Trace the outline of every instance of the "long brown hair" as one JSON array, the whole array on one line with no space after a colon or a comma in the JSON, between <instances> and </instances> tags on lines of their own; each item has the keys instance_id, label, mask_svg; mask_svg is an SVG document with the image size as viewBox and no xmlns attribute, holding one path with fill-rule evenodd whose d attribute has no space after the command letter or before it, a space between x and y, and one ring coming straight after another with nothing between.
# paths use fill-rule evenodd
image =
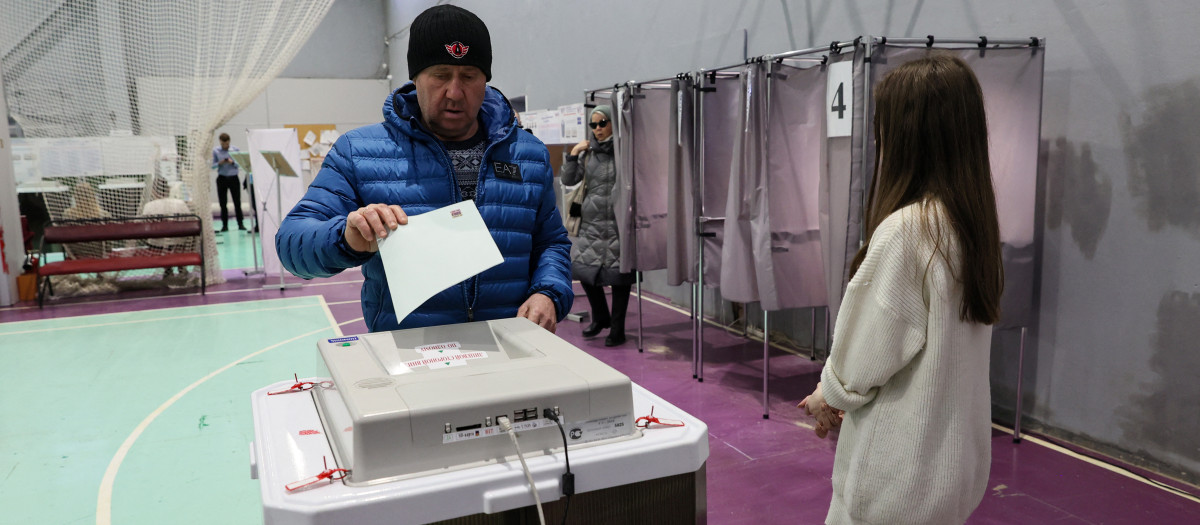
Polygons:
<instances>
[{"instance_id":1,"label":"long brown hair","mask_svg":"<svg viewBox=\"0 0 1200 525\"><path fill-rule=\"evenodd\" d=\"M1004 285L998 218L990 167L987 130L982 91L976 77L964 61L949 54L933 53L926 57L904 64L885 76L875 90L874 136L876 145L874 174L865 217L867 243L859 250L852 263L851 277L865 258L871 236L879 224L890 214L910 204L920 202L926 204L925 230L936 242L942 238L942 220L948 220L959 246L962 259L958 277L963 286L960 320L993 325L1000 317L999 301ZM939 243L936 252L945 259L952 272L956 268L947 249ZM945 213L932 213L928 206L939 202Z\"/></svg>"}]
</instances>

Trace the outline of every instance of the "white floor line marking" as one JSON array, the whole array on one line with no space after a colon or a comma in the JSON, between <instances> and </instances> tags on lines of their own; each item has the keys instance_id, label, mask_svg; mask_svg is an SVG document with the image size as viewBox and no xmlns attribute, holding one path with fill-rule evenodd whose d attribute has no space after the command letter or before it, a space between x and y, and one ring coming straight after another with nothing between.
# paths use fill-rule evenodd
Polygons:
<instances>
[{"instance_id":1,"label":"white floor line marking","mask_svg":"<svg viewBox=\"0 0 1200 525\"><path fill-rule=\"evenodd\" d=\"M674 305L656 300L650 297L642 296L643 300L659 305L685 315L691 316L691 312L680 308ZM809 357L809 356L796 352L795 349L784 347L776 343L770 343L770 347L801 357ZM735 329L727 325L724 325L712 320L705 318L704 320L707 324L724 329L727 331L732 331ZM751 335L745 337L751 341L762 342L761 338Z\"/></svg>"},{"instance_id":2,"label":"white floor line marking","mask_svg":"<svg viewBox=\"0 0 1200 525\"><path fill-rule=\"evenodd\" d=\"M198 292L117 299L108 299L62 304L48 304L47 306L54 308L64 308L76 306L85 306L101 304L111 304L137 301L142 302L153 300L170 299L205 295ZM301 288L323 286L333 286L343 284L361 284L365 280L361 280L309 283L301 283ZM261 292L262 288L246 288L231 290L208 290L206 295L219 295L249 292ZM0 312L36 309L35 305L28 306L12 306L0 308Z\"/></svg>"},{"instance_id":3,"label":"white floor line marking","mask_svg":"<svg viewBox=\"0 0 1200 525\"><path fill-rule=\"evenodd\" d=\"M1021 437L1024 442L1026 440L1071 457L1102 468L1166 492L1200 504L1200 498L1170 490L1154 483L1144 478L1121 468L1073 451L1061 446L1041 439L1035 436L1023 433ZM1013 430L992 422L993 428L1011 435Z\"/></svg>"},{"instance_id":4,"label":"white floor line marking","mask_svg":"<svg viewBox=\"0 0 1200 525\"><path fill-rule=\"evenodd\" d=\"M745 457L749 460L753 461L755 459L754 458L750 456L728 442L724 442L726 445L739 453Z\"/></svg>"},{"instance_id":5,"label":"white floor line marking","mask_svg":"<svg viewBox=\"0 0 1200 525\"><path fill-rule=\"evenodd\" d=\"M113 484L121 464L135 442L154 420L172 405L192 390L214 377L238 364L268 351L298 340L308 337L329 329L329 327L322 327L275 344L249 354L214 371L193 383L170 398L144 419L125 440L110 462L102 479L98 495L96 519L97 525L111 525L111 511Z\"/></svg>"},{"instance_id":6,"label":"white floor line marking","mask_svg":"<svg viewBox=\"0 0 1200 525\"><path fill-rule=\"evenodd\" d=\"M327 303L330 305L335 305L352 304L361 303L361 300L351 300L347 301L343 301Z\"/></svg>"},{"instance_id":7,"label":"white floor line marking","mask_svg":"<svg viewBox=\"0 0 1200 525\"><path fill-rule=\"evenodd\" d=\"M354 319L340 323L338 324L339 328L340 326L344 326L358 321L363 321L365 317L359 317Z\"/></svg>"},{"instance_id":8,"label":"white floor line marking","mask_svg":"<svg viewBox=\"0 0 1200 525\"><path fill-rule=\"evenodd\" d=\"M100 323L72 326L56 326L36 329L7 332L0 332L0 337L14 335L62 331L67 330L113 326L148 323L161 321L202 318L257 312L263 312L303 308L314 306L313 304L299 304L279 307L250 310L242 310L201 314L162 317L150 319L138 319L106 323ZM187 308L198 308L195 306ZM105 315L115 315L113 314L101 314ZM49 319L49 321L59 319Z\"/></svg>"},{"instance_id":9,"label":"white floor line marking","mask_svg":"<svg viewBox=\"0 0 1200 525\"><path fill-rule=\"evenodd\" d=\"M321 305L325 312L328 320L335 333L335 337L341 337L344 335L341 330L340 325L336 321L328 305L325 300L324 295L319 295Z\"/></svg>"},{"instance_id":10,"label":"white floor line marking","mask_svg":"<svg viewBox=\"0 0 1200 525\"><path fill-rule=\"evenodd\" d=\"M1163 491L1195 502L1200 503L1200 498L1184 494L1167 489L1125 470L1096 459L1075 452L1055 444L1040 439L1026 434L1021 438L1074 458L1092 464ZM644 300L667 308L685 315L691 316L691 312L670 304L664 303L652 298L643 296ZM1013 430L993 423L992 427L1007 433L1011 435ZM730 328L707 319L704 320L709 324L715 326L729 329ZM812 430L813 426L797 421L796 425ZM771 346L786 351L791 351L772 344ZM762 339L757 339L760 343Z\"/></svg>"},{"instance_id":11,"label":"white floor line marking","mask_svg":"<svg viewBox=\"0 0 1200 525\"><path fill-rule=\"evenodd\" d=\"M308 288L326 286L333 286L345 284L360 284L364 282L363 280L356 280L352 281L323 282L317 283L288 283L291 284L300 284L300 288ZM263 291L262 288L246 288L244 289L208 291L208 295L221 294L227 294L251 292L259 292ZM192 294L196 296L200 294Z\"/></svg>"},{"instance_id":12,"label":"white floor line marking","mask_svg":"<svg viewBox=\"0 0 1200 525\"><path fill-rule=\"evenodd\" d=\"M13 323L40 323L44 324L90 317L100 317L125 315L133 313L156 312L164 312L173 310L194 309L211 309L231 305L240 305L253 302L266 302L297 301L311 296L294 296L290 297L284 297L260 299L253 299L246 301L236 301L221 303L176 306L157 308L145 308L127 312L105 313L60 317L13 321ZM87 304L106 303L100 301Z\"/></svg>"}]
</instances>

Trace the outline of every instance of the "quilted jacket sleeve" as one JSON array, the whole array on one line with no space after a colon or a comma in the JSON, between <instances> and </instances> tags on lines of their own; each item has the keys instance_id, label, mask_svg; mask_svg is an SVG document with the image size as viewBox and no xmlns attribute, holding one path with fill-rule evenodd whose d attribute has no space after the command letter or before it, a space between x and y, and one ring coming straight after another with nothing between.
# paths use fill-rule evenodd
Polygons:
<instances>
[{"instance_id":1,"label":"quilted jacket sleeve","mask_svg":"<svg viewBox=\"0 0 1200 525\"><path fill-rule=\"evenodd\" d=\"M564 160L561 173L561 184L564 186L572 186L582 181L583 177L583 173L582 164L585 158L577 155L567 155Z\"/></svg>"},{"instance_id":2,"label":"quilted jacket sleeve","mask_svg":"<svg viewBox=\"0 0 1200 525\"><path fill-rule=\"evenodd\" d=\"M360 266L375 254L355 252L344 241L346 215L364 205L358 196L354 166L350 158L351 140L350 135L344 135L336 143L325 159L320 171L301 200L285 217L276 236L276 248L283 266L295 275L306 279L331 276L347 268Z\"/></svg>"},{"instance_id":3,"label":"quilted jacket sleeve","mask_svg":"<svg viewBox=\"0 0 1200 525\"><path fill-rule=\"evenodd\" d=\"M570 311L574 297L571 282L571 267L570 256L571 244L556 204L552 173L548 173L544 179L545 183L533 233L533 247L530 260L532 280L528 294L543 293L552 299L556 307L558 321L562 321ZM550 170L547 158L546 169Z\"/></svg>"}]
</instances>

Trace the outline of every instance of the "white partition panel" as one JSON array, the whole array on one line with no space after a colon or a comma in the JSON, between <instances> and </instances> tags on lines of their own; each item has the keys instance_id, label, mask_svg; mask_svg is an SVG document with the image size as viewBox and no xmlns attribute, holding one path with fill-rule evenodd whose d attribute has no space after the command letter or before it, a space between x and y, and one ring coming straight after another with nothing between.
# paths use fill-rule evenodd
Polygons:
<instances>
[{"instance_id":1,"label":"white partition panel","mask_svg":"<svg viewBox=\"0 0 1200 525\"><path fill-rule=\"evenodd\" d=\"M293 172L300 174L299 143L295 127L282 129L255 129L247 130L248 150L250 155L255 187L256 206L258 211L262 243L264 270L267 276L280 275L281 267L275 247L275 236L282 218L297 204L307 188L300 176L277 176L266 159L262 156L261 151L280 151L290 164Z\"/></svg>"}]
</instances>

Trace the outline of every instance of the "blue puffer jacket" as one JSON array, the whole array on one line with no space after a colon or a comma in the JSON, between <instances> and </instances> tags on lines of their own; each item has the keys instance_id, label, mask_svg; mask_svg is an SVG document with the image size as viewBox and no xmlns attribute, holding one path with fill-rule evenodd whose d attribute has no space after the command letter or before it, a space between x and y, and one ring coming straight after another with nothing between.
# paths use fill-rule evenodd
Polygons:
<instances>
[{"instance_id":1,"label":"blue puffer jacket","mask_svg":"<svg viewBox=\"0 0 1200 525\"><path fill-rule=\"evenodd\" d=\"M364 282L361 298L365 321L371 332L512 317L532 293L543 293L553 300L560 322L573 303L569 254L571 246L556 206L547 149L535 136L516 127L512 108L500 92L488 86L480 114L489 137L474 201L505 260L501 264L437 294L398 324L381 260L377 253L358 253L349 248L343 237L347 214L370 203L397 204L410 216L459 202L459 192L449 156L441 143L419 125L419 107L412 82L394 91L383 104L383 123L355 129L339 138L301 201L286 216L275 239L282 266L301 278L328 277L350 267L363 265ZM497 178L496 164L519 167L519 178Z\"/></svg>"}]
</instances>

